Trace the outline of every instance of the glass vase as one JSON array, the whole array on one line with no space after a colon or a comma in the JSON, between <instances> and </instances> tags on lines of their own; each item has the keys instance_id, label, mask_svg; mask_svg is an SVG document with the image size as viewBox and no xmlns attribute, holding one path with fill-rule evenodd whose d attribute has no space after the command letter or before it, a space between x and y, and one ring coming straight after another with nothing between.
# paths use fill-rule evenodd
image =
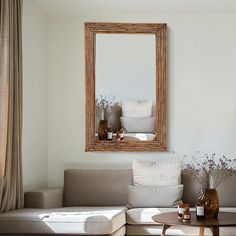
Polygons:
<instances>
[{"instance_id":1,"label":"glass vase","mask_svg":"<svg viewBox=\"0 0 236 236\"><path fill-rule=\"evenodd\" d=\"M218 194L216 190L217 189L204 188L200 190L198 197L198 201L202 204L204 205L204 214L205 218L216 218L218 217L219 207Z\"/></svg>"},{"instance_id":2,"label":"glass vase","mask_svg":"<svg viewBox=\"0 0 236 236\"><path fill-rule=\"evenodd\" d=\"M98 130L98 136L99 140L106 140L107 138L107 131L108 121L106 120L100 120Z\"/></svg>"}]
</instances>

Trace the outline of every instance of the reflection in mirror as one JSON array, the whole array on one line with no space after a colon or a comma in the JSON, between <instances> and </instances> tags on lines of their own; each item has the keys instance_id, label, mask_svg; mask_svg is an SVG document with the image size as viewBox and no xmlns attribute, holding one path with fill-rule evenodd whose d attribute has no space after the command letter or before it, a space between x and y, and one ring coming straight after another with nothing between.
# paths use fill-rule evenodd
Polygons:
<instances>
[{"instance_id":1,"label":"reflection in mirror","mask_svg":"<svg viewBox=\"0 0 236 236\"><path fill-rule=\"evenodd\" d=\"M130 141L151 141L155 139L157 130L156 127L156 38L154 34L96 34L96 86L95 90L96 102L96 121L95 136L97 140Z\"/></svg>"}]
</instances>

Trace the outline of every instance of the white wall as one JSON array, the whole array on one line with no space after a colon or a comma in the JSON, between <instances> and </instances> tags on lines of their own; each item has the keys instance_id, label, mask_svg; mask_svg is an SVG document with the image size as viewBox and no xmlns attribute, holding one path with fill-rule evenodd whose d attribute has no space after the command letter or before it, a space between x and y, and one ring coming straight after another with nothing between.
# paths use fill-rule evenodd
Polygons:
<instances>
[{"instance_id":1,"label":"white wall","mask_svg":"<svg viewBox=\"0 0 236 236\"><path fill-rule=\"evenodd\" d=\"M84 21L125 22L151 22L168 23L169 53L168 59L169 95L168 107L169 115L169 149L174 150L183 154L187 153L191 154L198 150L211 153L216 152L220 154L232 155L236 153L236 95L235 91L236 83L235 75L236 35L236 15L189 15L185 14L159 15L144 15L140 12L134 15L107 15L107 11L91 15L88 11L83 13L88 16L83 18L75 17L51 17L49 27L49 102L48 171L49 185L61 185L63 181L63 170L67 168L129 168L133 158L140 157L169 158L170 153L85 153L85 80L84 47Z\"/></svg>"},{"instance_id":2,"label":"white wall","mask_svg":"<svg viewBox=\"0 0 236 236\"><path fill-rule=\"evenodd\" d=\"M48 97L47 93L48 89L47 70L48 47L47 28L47 18L44 12L31 0L24 0L23 17L23 158L23 178L24 190L34 189L47 186L48 169L47 166L47 149L48 137L47 133L48 109L47 103Z\"/></svg>"}]
</instances>

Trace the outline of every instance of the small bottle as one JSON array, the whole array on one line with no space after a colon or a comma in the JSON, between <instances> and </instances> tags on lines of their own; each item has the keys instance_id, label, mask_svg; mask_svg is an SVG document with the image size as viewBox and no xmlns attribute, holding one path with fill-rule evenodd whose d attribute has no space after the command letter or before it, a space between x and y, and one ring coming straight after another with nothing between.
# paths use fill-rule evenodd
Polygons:
<instances>
[{"instance_id":1,"label":"small bottle","mask_svg":"<svg viewBox=\"0 0 236 236\"><path fill-rule=\"evenodd\" d=\"M197 219L205 218L204 217L204 205L199 202L197 202L196 205L196 215Z\"/></svg>"},{"instance_id":2,"label":"small bottle","mask_svg":"<svg viewBox=\"0 0 236 236\"><path fill-rule=\"evenodd\" d=\"M191 216L189 208L185 208L185 210L183 216L183 221L186 222L190 221L191 220Z\"/></svg>"},{"instance_id":3,"label":"small bottle","mask_svg":"<svg viewBox=\"0 0 236 236\"><path fill-rule=\"evenodd\" d=\"M183 218L184 210L185 210L182 204L178 205L178 220L183 220Z\"/></svg>"},{"instance_id":4,"label":"small bottle","mask_svg":"<svg viewBox=\"0 0 236 236\"><path fill-rule=\"evenodd\" d=\"M111 141L112 139L113 141L113 132L112 128L110 124L108 124L107 129L107 140Z\"/></svg>"}]
</instances>

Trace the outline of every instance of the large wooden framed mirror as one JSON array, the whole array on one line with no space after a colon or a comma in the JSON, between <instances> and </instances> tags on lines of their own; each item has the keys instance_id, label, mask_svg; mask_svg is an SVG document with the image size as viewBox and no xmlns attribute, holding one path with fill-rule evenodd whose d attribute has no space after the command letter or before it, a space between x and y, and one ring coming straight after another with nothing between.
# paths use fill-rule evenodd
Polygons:
<instances>
[{"instance_id":1,"label":"large wooden framed mirror","mask_svg":"<svg viewBox=\"0 0 236 236\"><path fill-rule=\"evenodd\" d=\"M85 23L85 52L86 76L86 151L132 151L136 152L153 151L167 151L167 35L167 24L123 23Z\"/></svg>"}]
</instances>

